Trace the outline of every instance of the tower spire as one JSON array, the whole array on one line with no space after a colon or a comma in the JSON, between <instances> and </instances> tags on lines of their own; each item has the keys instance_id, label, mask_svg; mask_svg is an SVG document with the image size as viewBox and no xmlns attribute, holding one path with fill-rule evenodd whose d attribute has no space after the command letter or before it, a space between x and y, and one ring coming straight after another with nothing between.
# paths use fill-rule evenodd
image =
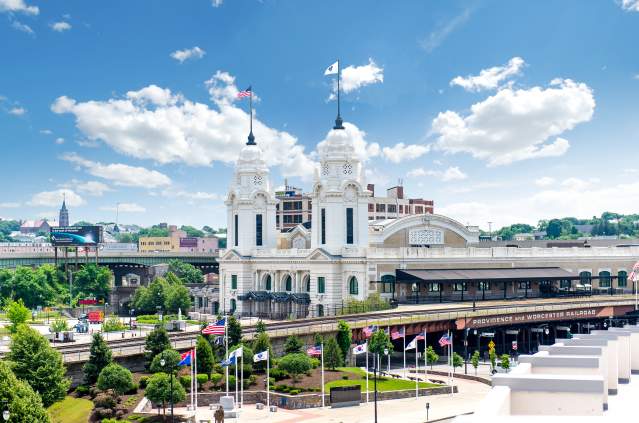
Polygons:
<instances>
[{"instance_id":1,"label":"tower spire","mask_svg":"<svg viewBox=\"0 0 639 423\"><path fill-rule=\"evenodd\" d=\"M339 58L337 61L338 74L337 72L337 115L333 129L344 129L343 125L343 121L340 115L340 87L341 71L341 67L339 63Z\"/></svg>"}]
</instances>

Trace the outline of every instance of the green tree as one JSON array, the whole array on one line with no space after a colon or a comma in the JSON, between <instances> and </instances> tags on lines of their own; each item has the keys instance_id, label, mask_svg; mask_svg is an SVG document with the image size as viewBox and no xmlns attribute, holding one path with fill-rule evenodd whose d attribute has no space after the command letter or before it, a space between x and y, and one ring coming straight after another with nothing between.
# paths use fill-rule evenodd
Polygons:
<instances>
[{"instance_id":1,"label":"green tree","mask_svg":"<svg viewBox=\"0 0 639 423\"><path fill-rule=\"evenodd\" d=\"M99 300L107 301L111 288L111 283L113 276L109 268L105 266L99 266L95 264L85 264L81 269L75 272L73 282L73 294L75 298L90 297L94 297Z\"/></svg>"},{"instance_id":2,"label":"green tree","mask_svg":"<svg viewBox=\"0 0 639 423\"><path fill-rule=\"evenodd\" d=\"M227 326L227 332L230 346L237 345L241 342L242 338L242 328L240 322L234 316L230 316Z\"/></svg>"},{"instance_id":3,"label":"green tree","mask_svg":"<svg viewBox=\"0 0 639 423\"><path fill-rule=\"evenodd\" d=\"M12 296L11 298L15 298L22 299L25 305L29 308L34 308L39 305L46 305L51 304L55 297L55 293L42 279L42 274L38 274L35 269L21 266L16 268L9 283Z\"/></svg>"},{"instance_id":4,"label":"green tree","mask_svg":"<svg viewBox=\"0 0 639 423\"><path fill-rule=\"evenodd\" d=\"M5 308L6 313L8 318L11 323L10 330L11 333L16 333L20 325L25 323L31 314L28 308L26 308L21 298L17 301L9 301Z\"/></svg>"},{"instance_id":5,"label":"green tree","mask_svg":"<svg viewBox=\"0 0 639 423\"><path fill-rule=\"evenodd\" d=\"M165 278L161 277L156 277L150 284L148 288L148 293L154 312L157 307L161 309L165 309L167 290L168 292L169 285Z\"/></svg>"},{"instance_id":6,"label":"green tree","mask_svg":"<svg viewBox=\"0 0 639 423\"><path fill-rule=\"evenodd\" d=\"M323 345L324 351L324 362L325 366L332 370L343 365L344 361L344 357L341 350L335 337L328 337Z\"/></svg>"},{"instance_id":7,"label":"green tree","mask_svg":"<svg viewBox=\"0 0 639 423\"><path fill-rule=\"evenodd\" d=\"M507 354L502 354L500 358L501 363L500 364L503 369L507 371L509 370L510 366L510 356Z\"/></svg>"},{"instance_id":8,"label":"green tree","mask_svg":"<svg viewBox=\"0 0 639 423\"><path fill-rule=\"evenodd\" d=\"M301 353L303 345L301 340L297 336L293 335L290 335L286 340L284 346L284 351L286 354Z\"/></svg>"},{"instance_id":9,"label":"green tree","mask_svg":"<svg viewBox=\"0 0 639 423\"><path fill-rule=\"evenodd\" d=\"M454 372L457 367L461 367L464 363L464 361L462 356L455 352L453 352L452 360L453 370Z\"/></svg>"},{"instance_id":10,"label":"green tree","mask_svg":"<svg viewBox=\"0 0 639 423\"><path fill-rule=\"evenodd\" d=\"M18 379L12 371L8 363L0 359L0 405L6 402L10 415L9 423L49 423L50 419L48 414L42 403L40 396L35 392L27 382Z\"/></svg>"},{"instance_id":11,"label":"green tree","mask_svg":"<svg viewBox=\"0 0 639 423\"><path fill-rule=\"evenodd\" d=\"M21 325L11 340L10 351L7 357L12 363L14 373L18 378L26 381L41 396L43 404L47 407L64 398L71 382L65 377L66 371L61 354L50 346L48 341L35 330L25 325Z\"/></svg>"},{"instance_id":12,"label":"green tree","mask_svg":"<svg viewBox=\"0 0 639 423\"><path fill-rule=\"evenodd\" d=\"M557 238L561 235L562 231L562 225L560 220L557 219L553 219L548 222L548 225L546 231L548 237L552 239Z\"/></svg>"},{"instance_id":13,"label":"green tree","mask_svg":"<svg viewBox=\"0 0 639 423\"><path fill-rule=\"evenodd\" d=\"M191 226L183 225L180 229L186 232L187 236L190 237L204 237L204 234L205 235L203 231Z\"/></svg>"},{"instance_id":14,"label":"green tree","mask_svg":"<svg viewBox=\"0 0 639 423\"><path fill-rule=\"evenodd\" d=\"M479 351L475 350L471 357L471 363L475 370L475 375L477 375L477 371L479 364L480 359L480 355Z\"/></svg>"},{"instance_id":15,"label":"green tree","mask_svg":"<svg viewBox=\"0 0 639 423\"><path fill-rule=\"evenodd\" d=\"M92 341L90 349L90 357L83 367L84 379L84 383L88 385L94 384L97 380L100 373L104 368L112 362L112 353L105 341L100 333L95 333L92 338Z\"/></svg>"},{"instance_id":16,"label":"green tree","mask_svg":"<svg viewBox=\"0 0 639 423\"><path fill-rule=\"evenodd\" d=\"M51 323L50 327L50 331L53 333L57 333L64 332L69 330L68 324L66 319L62 318L57 318Z\"/></svg>"},{"instance_id":17,"label":"green tree","mask_svg":"<svg viewBox=\"0 0 639 423\"><path fill-rule=\"evenodd\" d=\"M432 346L428 346L426 351L427 359L427 364L431 366L431 371L433 366L433 365L437 363L439 359L439 356L435 351Z\"/></svg>"},{"instance_id":18,"label":"green tree","mask_svg":"<svg viewBox=\"0 0 639 423\"><path fill-rule=\"evenodd\" d=\"M489 348L489 359L491 363L491 370L494 371L495 371L496 365L496 352L494 346L493 348Z\"/></svg>"},{"instance_id":19,"label":"green tree","mask_svg":"<svg viewBox=\"0 0 639 423\"><path fill-rule=\"evenodd\" d=\"M121 395L129 391L133 386L133 380L131 372L127 369L115 363L111 363L102 369L97 380L97 386L100 390L104 391L111 388L116 394Z\"/></svg>"},{"instance_id":20,"label":"green tree","mask_svg":"<svg viewBox=\"0 0 639 423\"><path fill-rule=\"evenodd\" d=\"M191 297L189 291L185 286L181 285L170 285L167 289L166 296L165 311L172 313L177 313L180 309L183 313L189 310L191 306Z\"/></svg>"},{"instance_id":21,"label":"green tree","mask_svg":"<svg viewBox=\"0 0 639 423\"><path fill-rule=\"evenodd\" d=\"M388 335L382 330L376 330L372 335L368 343L368 351L375 354L384 355L384 350L387 349L389 353L393 351L393 345Z\"/></svg>"},{"instance_id":22,"label":"green tree","mask_svg":"<svg viewBox=\"0 0 639 423\"><path fill-rule=\"evenodd\" d=\"M133 309L134 307L139 314L151 314L156 312L154 299L151 297L151 293L148 287L141 286L136 289L132 301Z\"/></svg>"},{"instance_id":23,"label":"green tree","mask_svg":"<svg viewBox=\"0 0 639 423\"><path fill-rule=\"evenodd\" d=\"M314 343L315 345L319 345L324 343L324 337L319 333L315 333L314 336Z\"/></svg>"},{"instance_id":24,"label":"green tree","mask_svg":"<svg viewBox=\"0 0 639 423\"><path fill-rule=\"evenodd\" d=\"M150 371L154 373L166 372L170 372L171 369L178 370L178 364L181 360L181 355L178 351L168 348L159 353L154 357L150 366ZM164 366L162 366L161 361L163 358L165 362Z\"/></svg>"},{"instance_id":25,"label":"green tree","mask_svg":"<svg viewBox=\"0 0 639 423\"><path fill-rule=\"evenodd\" d=\"M173 273L181 279L185 284L203 283L203 276L201 271L192 265L188 263L183 262L176 259L169 261L168 271Z\"/></svg>"},{"instance_id":26,"label":"green tree","mask_svg":"<svg viewBox=\"0 0 639 423\"><path fill-rule=\"evenodd\" d=\"M171 348L170 341L166 330L163 326L159 325L155 327L155 329L148 334L146 338L145 345L145 359L147 370L150 366L152 361L155 356L163 351Z\"/></svg>"},{"instance_id":27,"label":"green tree","mask_svg":"<svg viewBox=\"0 0 639 423\"><path fill-rule=\"evenodd\" d=\"M147 387L145 391L145 395L153 404L161 404L164 410L164 414L166 414L166 405L170 403L172 398L174 404L185 400L186 396L186 392L181 384L174 376L169 377L169 375L165 373L156 373L148 379ZM173 379L172 384L174 390L171 390L171 379Z\"/></svg>"},{"instance_id":28,"label":"green tree","mask_svg":"<svg viewBox=\"0 0 639 423\"><path fill-rule=\"evenodd\" d=\"M299 379L299 375L307 372L311 370L312 366L310 358L306 354L302 353L291 353L293 354L288 354L280 358L278 362L278 368L287 371L291 376L296 383Z\"/></svg>"},{"instance_id":29,"label":"green tree","mask_svg":"<svg viewBox=\"0 0 639 423\"><path fill-rule=\"evenodd\" d=\"M197 363L197 373L202 373L210 376L213 370L215 362L214 358L213 351L209 342L201 335L197 337L196 349Z\"/></svg>"},{"instance_id":30,"label":"green tree","mask_svg":"<svg viewBox=\"0 0 639 423\"><path fill-rule=\"evenodd\" d=\"M264 322L261 319L257 322L256 326L255 331L256 329L256 333L261 333L266 332L266 326Z\"/></svg>"},{"instance_id":31,"label":"green tree","mask_svg":"<svg viewBox=\"0 0 639 423\"><path fill-rule=\"evenodd\" d=\"M342 353L342 356L345 360L348 356L352 342L352 333L350 328L348 324L342 320L338 320L338 331L336 336L336 340Z\"/></svg>"},{"instance_id":32,"label":"green tree","mask_svg":"<svg viewBox=\"0 0 639 423\"><path fill-rule=\"evenodd\" d=\"M266 332L259 332L253 342L252 348L255 353L259 353L268 350L269 354L269 357L272 357L272 349L270 339ZM254 363L254 367L256 370L263 371L266 369L266 361L258 361L260 362Z\"/></svg>"}]
</instances>

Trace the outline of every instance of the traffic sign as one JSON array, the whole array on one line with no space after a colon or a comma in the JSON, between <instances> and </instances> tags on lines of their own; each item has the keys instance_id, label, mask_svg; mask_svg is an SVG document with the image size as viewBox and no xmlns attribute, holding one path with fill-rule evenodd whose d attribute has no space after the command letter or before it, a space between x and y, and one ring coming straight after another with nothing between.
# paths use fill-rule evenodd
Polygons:
<instances>
[{"instance_id":1,"label":"traffic sign","mask_svg":"<svg viewBox=\"0 0 639 423\"><path fill-rule=\"evenodd\" d=\"M517 351L518 347L518 345L517 341L512 341L512 350Z\"/></svg>"},{"instance_id":2,"label":"traffic sign","mask_svg":"<svg viewBox=\"0 0 639 423\"><path fill-rule=\"evenodd\" d=\"M488 345L489 347L489 349L493 349L495 348L495 344L493 340L491 340Z\"/></svg>"}]
</instances>

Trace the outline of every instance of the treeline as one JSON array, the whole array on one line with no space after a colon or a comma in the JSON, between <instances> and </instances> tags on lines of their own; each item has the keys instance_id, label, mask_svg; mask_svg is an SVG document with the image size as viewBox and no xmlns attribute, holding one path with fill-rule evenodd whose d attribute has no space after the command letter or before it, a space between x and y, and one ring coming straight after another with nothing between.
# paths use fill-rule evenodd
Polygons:
<instances>
[{"instance_id":1,"label":"treeline","mask_svg":"<svg viewBox=\"0 0 639 423\"><path fill-rule=\"evenodd\" d=\"M163 225L162 226L158 224L147 228L143 228L137 233L124 233L116 234L116 237L119 242L132 243L138 243L140 237L165 237L169 236L169 229ZM226 229L221 228L216 230L209 226L204 226L200 229L187 225L182 225L179 229L185 232L188 237L203 237L212 236L219 233L225 233Z\"/></svg>"},{"instance_id":2,"label":"treeline","mask_svg":"<svg viewBox=\"0 0 639 423\"><path fill-rule=\"evenodd\" d=\"M540 220L536 226L519 223L503 227L492 234L504 240L512 240L516 234L525 233L532 233L536 231L545 231L547 239L577 239L581 237L594 236L618 236L621 238L626 238L639 237L639 214L633 214L625 215L617 213L608 212L604 212L600 217L594 216L588 219L580 219L573 217L558 218L547 220Z\"/></svg>"},{"instance_id":3,"label":"treeline","mask_svg":"<svg viewBox=\"0 0 639 423\"><path fill-rule=\"evenodd\" d=\"M20 226L19 222L15 220L0 220L0 242L14 242L14 239L10 237L11 232L19 230Z\"/></svg>"},{"instance_id":4,"label":"treeline","mask_svg":"<svg viewBox=\"0 0 639 423\"><path fill-rule=\"evenodd\" d=\"M69 282L62 267L57 268L49 263L36 268L19 266L15 269L0 269L0 304L12 300L21 299L27 307L32 309L38 306L51 306L59 304L68 304L70 299L76 305L78 299L90 297L99 300L107 300L111 288L113 276L109 268L92 264L85 264L76 271L72 271L73 277L72 292L69 291Z\"/></svg>"}]
</instances>

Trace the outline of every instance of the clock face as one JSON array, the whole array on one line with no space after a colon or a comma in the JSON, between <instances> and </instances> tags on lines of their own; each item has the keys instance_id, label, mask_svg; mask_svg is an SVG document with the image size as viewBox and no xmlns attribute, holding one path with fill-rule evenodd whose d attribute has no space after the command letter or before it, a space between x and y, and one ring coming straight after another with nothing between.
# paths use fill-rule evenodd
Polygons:
<instances>
[{"instance_id":1,"label":"clock face","mask_svg":"<svg viewBox=\"0 0 639 423\"><path fill-rule=\"evenodd\" d=\"M259 186L261 186L263 182L263 180L262 176L258 175L255 175L253 179L253 181L254 185Z\"/></svg>"},{"instance_id":2,"label":"clock face","mask_svg":"<svg viewBox=\"0 0 639 423\"><path fill-rule=\"evenodd\" d=\"M346 175L351 175L353 172L353 168L352 164L348 163L343 166L343 173Z\"/></svg>"},{"instance_id":3,"label":"clock face","mask_svg":"<svg viewBox=\"0 0 639 423\"><path fill-rule=\"evenodd\" d=\"M327 176L329 173L329 166L328 164L324 164L322 168L322 175Z\"/></svg>"}]
</instances>

